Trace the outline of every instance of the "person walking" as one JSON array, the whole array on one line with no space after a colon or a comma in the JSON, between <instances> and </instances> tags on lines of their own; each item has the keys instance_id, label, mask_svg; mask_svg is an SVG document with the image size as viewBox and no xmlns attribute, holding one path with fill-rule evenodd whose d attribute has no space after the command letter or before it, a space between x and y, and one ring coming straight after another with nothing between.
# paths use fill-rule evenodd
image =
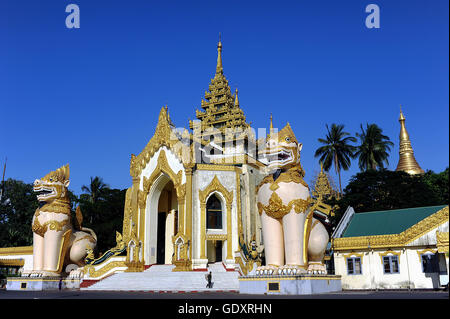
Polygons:
<instances>
[{"instance_id":1,"label":"person walking","mask_svg":"<svg viewBox=\"0 0 450 319\"><path fill-rule=\"evenodd\" d=\"M206 288L212 288L212 275L211 271L206 275L207 283Z\"/></svg>"}]
</instances>

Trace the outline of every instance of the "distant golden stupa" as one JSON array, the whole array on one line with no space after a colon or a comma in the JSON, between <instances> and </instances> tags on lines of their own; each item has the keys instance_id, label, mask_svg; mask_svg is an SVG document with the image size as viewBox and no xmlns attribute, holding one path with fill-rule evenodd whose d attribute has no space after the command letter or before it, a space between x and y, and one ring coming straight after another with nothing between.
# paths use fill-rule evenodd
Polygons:
<instances>
[{"instance_id":1,"label":"distant golden stupa","mask_svg":"<svg viewBox=\"0 0 450 319\"><path fill-rule=\"evenodd\" d=\"M409 135L406 129L405 124L405 118L400 108L400 115L399 120L401 127L400 133L399 154L399 161L397 166L396 171L403 171L408 173L412 175L419 174L423 174L424 172L419 165L416 160L414 156L414 152L410 142Z\"/></svg>"}]
</instances>

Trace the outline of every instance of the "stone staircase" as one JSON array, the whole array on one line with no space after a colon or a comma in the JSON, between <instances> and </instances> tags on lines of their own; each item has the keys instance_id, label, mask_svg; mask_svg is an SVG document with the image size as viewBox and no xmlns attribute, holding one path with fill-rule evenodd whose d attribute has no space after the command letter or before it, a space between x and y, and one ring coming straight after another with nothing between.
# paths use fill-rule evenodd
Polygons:
<instances>
[{"instance_id":1,"label":"stone staircase","mask_svg":"<svg viewBox=\"0 0 450 319\"><path fill-rule=\"evenodd\" d=\"M143 272L134 273L128 272L116 273L86 288L79 288L82 290L105 290L128 291L174 292L189 292L212 291L239 291L238 271L226 271L221 262L214 264L210 264L207 271L171 272L175 265L154 265ZM207 283L205 276L210 270L212 273L213 288L206 288Z\"/></svg>"}]
</instances>

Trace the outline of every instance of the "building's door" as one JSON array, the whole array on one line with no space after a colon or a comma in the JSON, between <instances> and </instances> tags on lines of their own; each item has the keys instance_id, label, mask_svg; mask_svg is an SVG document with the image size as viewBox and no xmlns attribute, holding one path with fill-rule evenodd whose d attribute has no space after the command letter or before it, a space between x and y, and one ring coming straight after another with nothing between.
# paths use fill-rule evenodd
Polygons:
<instances>
[{"instance_id":1,"label":"building's door","mask_svg":"<svg viewBox=\"0 0 450 319\"><path fill-rule=\"evenodd\" d=\"M157 240L157 264L165 264L165 251L166 219L166 213L164 212L160 212L158 213Z\"/></svg>"},{"instance_id":2,"label":"building's door","mask_svg":"<svg viewBox=\"0 0 450 319\"><path fill-rule=\"evenodd\" d=\"M219 241L221 240L217 241L216 242L215 251L215 255L216 259L215 262L219 262L222 261L222 255L223 245L223 241Z\"/></svg>"}]
</instances>

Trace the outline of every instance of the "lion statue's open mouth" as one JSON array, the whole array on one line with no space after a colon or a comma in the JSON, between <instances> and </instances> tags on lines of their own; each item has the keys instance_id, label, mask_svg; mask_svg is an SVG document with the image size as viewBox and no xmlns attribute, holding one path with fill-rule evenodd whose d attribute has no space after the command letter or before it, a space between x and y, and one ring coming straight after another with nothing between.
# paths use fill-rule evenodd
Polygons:
<instances>
[{"instance_id":1,"label":"lion statue's open mouth","mask_svg":"<svg viewBox=\"0 0 450 319\"><path fill-rule=\"evenodd\" d=\"M282 149L275 151L273 151L269 149L265 152L264 151L264 156L267 160L267 161L270 166L274 166L274 165L282 167L284 165L292 162L294 157L292 149L288 149L282 148Z\"/></svg>"},{"instance_id":2,"label":"lion statue's open mouth","mask_svg":"<svg viewBox=\"0 0 450 319\"><path fill-rule=\"evenodd\" d=\"M45 202L49 199L56 196L56 189L52 187L39 186L35 186L33 189L37 196L38 201L41 202Z\"/></svg>"},{"instance_id":3,"label":"lion statue's open mouth","mask_svg":"<svg viewBox=\"0 0 450 319\"><path fill-rule=\"evenodd\" d=\"M264 149L258 152L260 157L266 160L270 170L279 169L287 169L296 165L299 165L300 161L300 152L302 144L298 142L289 124L289 122L282 130L277 133L271 132L267 139Z\"/></svg>"}]
</instances>

